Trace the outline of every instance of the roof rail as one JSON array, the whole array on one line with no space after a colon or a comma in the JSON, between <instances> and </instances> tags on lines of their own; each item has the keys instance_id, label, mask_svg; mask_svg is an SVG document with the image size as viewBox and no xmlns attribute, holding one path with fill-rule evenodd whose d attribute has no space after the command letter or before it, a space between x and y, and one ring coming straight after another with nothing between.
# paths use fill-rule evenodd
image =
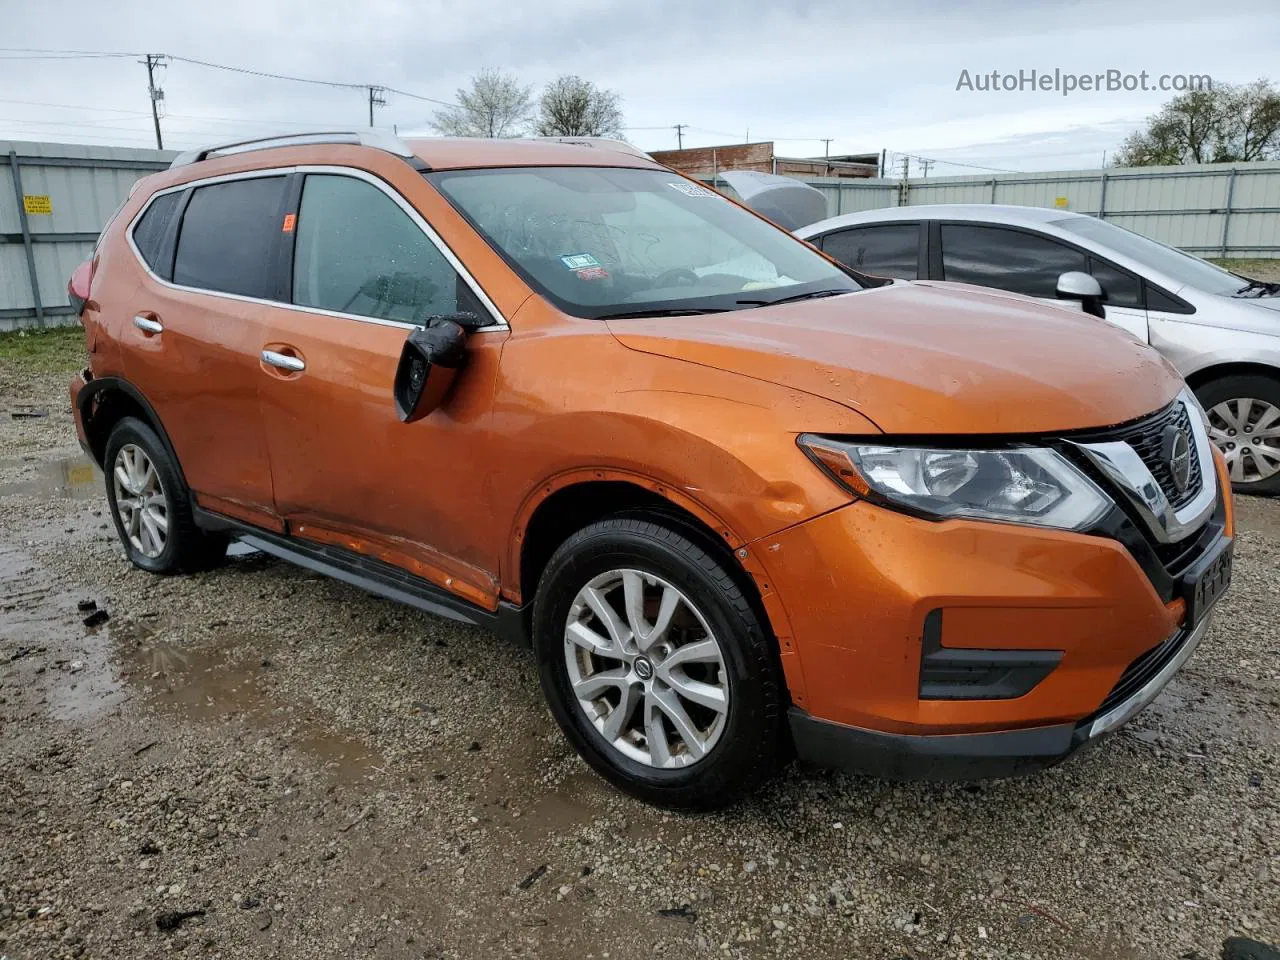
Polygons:
<instances>
[{"instance_id":1,"label":"roof rail","mask_svg":"<svg viewBox=\"0 0 1280 960\"><path fill-rule=\"evenodd\" d=\"M234 154L285 146L320 144L354 144L376 148L407 159L414 157L413 151L397 136L370 129L350 131L323 131L283 134L232 141L181 153L171 162L170 169L202 161L215 154L223 155Z\"/></svg>"},{"instance_id":2,"label":"roof rail","mask_svg":"<svg viewBox=\"0 0 1280 960\"><path fill-rule=\"evenodd\" d=\"M547 142L554 142L612 150L644 159L652 159L649 155L623 140L615 138L597 137L549 136L539 136L530 139Z\"/></svg>"}]
</instances>

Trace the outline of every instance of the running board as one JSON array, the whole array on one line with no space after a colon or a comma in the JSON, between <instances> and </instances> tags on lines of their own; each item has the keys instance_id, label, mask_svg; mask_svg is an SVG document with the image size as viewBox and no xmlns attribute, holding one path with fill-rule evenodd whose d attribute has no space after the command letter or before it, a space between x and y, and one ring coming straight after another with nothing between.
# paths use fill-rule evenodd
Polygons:
<instances>
[{"instance_id":1,"label":"running board","mask_svg":"<svg viewBox=\"0 0 1280 960\"><path fill-rule=\"evenodd\" d=\"M396 566L337 546L313 543L269 531L193 506L195 523L203 530L225 532L252 547L283 560L352 585L371 593L441 617L487 629L506 639L515 639L527 646L530 642L525 626L524 608L500 600L497 611L486 610Z\"/></svg>"}]
</instances>

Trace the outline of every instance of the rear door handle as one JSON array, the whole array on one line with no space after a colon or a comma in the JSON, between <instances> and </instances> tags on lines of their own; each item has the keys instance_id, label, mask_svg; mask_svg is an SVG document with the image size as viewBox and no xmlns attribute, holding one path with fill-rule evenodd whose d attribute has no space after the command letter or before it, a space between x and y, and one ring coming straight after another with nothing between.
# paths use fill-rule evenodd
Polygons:
<instances>
[{"instance_id":1,"label":"rear door handle","mask_svg":"<svg viewBox=\"0 0 1280 960\"><path fill-rule=\"evenodd\" d=\"M164 328L160 322L142 315L136 315L133 319L133 323L135 327L149 334L158 334L162 332Z\"/></svg>"},{"instance_id":2,"label":"rear door handle","mask_svg":"<svg viewBox=\"0 0 1280 960\"><path fill-rule=\"evenodd\" d=\"M305 363L301 358L265 349L261 353L261 358L264 363L280 369L292 372L300 372L305 370Z\"/></svg>"}]
</instances>

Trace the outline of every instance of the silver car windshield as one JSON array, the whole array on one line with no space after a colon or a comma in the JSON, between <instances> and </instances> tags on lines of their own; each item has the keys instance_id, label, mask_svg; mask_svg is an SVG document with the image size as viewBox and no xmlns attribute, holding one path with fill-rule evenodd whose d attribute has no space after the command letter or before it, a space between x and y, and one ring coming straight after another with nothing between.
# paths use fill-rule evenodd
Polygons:
<instances>
[{"instance_id":1,"label":"silver car windshield","mask_svg":"<svg viewBox=\"0 0 1280 960\"><path fill-rule=\"evenodd\" d=\"M1248 281L1211 263L1108 222L1089 217L1072 217L1054 221L1054 225L1070 233L1096 242L1185 284L1202 291L1218 295L1232 295L1241 290Z\"/></svg>"}]
</instances>

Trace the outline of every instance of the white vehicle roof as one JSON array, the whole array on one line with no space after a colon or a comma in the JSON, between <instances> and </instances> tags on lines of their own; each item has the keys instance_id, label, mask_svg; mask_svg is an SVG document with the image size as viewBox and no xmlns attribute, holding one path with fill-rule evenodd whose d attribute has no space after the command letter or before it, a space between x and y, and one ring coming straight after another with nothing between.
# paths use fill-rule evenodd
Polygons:
<instances>
[{"instance_id":1,"label":"white vehicle roof","mask_svg":"<svg viewBox=\"0 0 1280 960\"><path fill-rule=\"evenodd\" d=\"M899 207L889 207L850 213L812 223L793 231L804 240L837 229L861 224L924 219L952 219L1009 224L1039 225L1049 222L1082 217L1086 215L1059 209L1025 206L985 204L934 204Z\"/></svg>"}]
</instances>

